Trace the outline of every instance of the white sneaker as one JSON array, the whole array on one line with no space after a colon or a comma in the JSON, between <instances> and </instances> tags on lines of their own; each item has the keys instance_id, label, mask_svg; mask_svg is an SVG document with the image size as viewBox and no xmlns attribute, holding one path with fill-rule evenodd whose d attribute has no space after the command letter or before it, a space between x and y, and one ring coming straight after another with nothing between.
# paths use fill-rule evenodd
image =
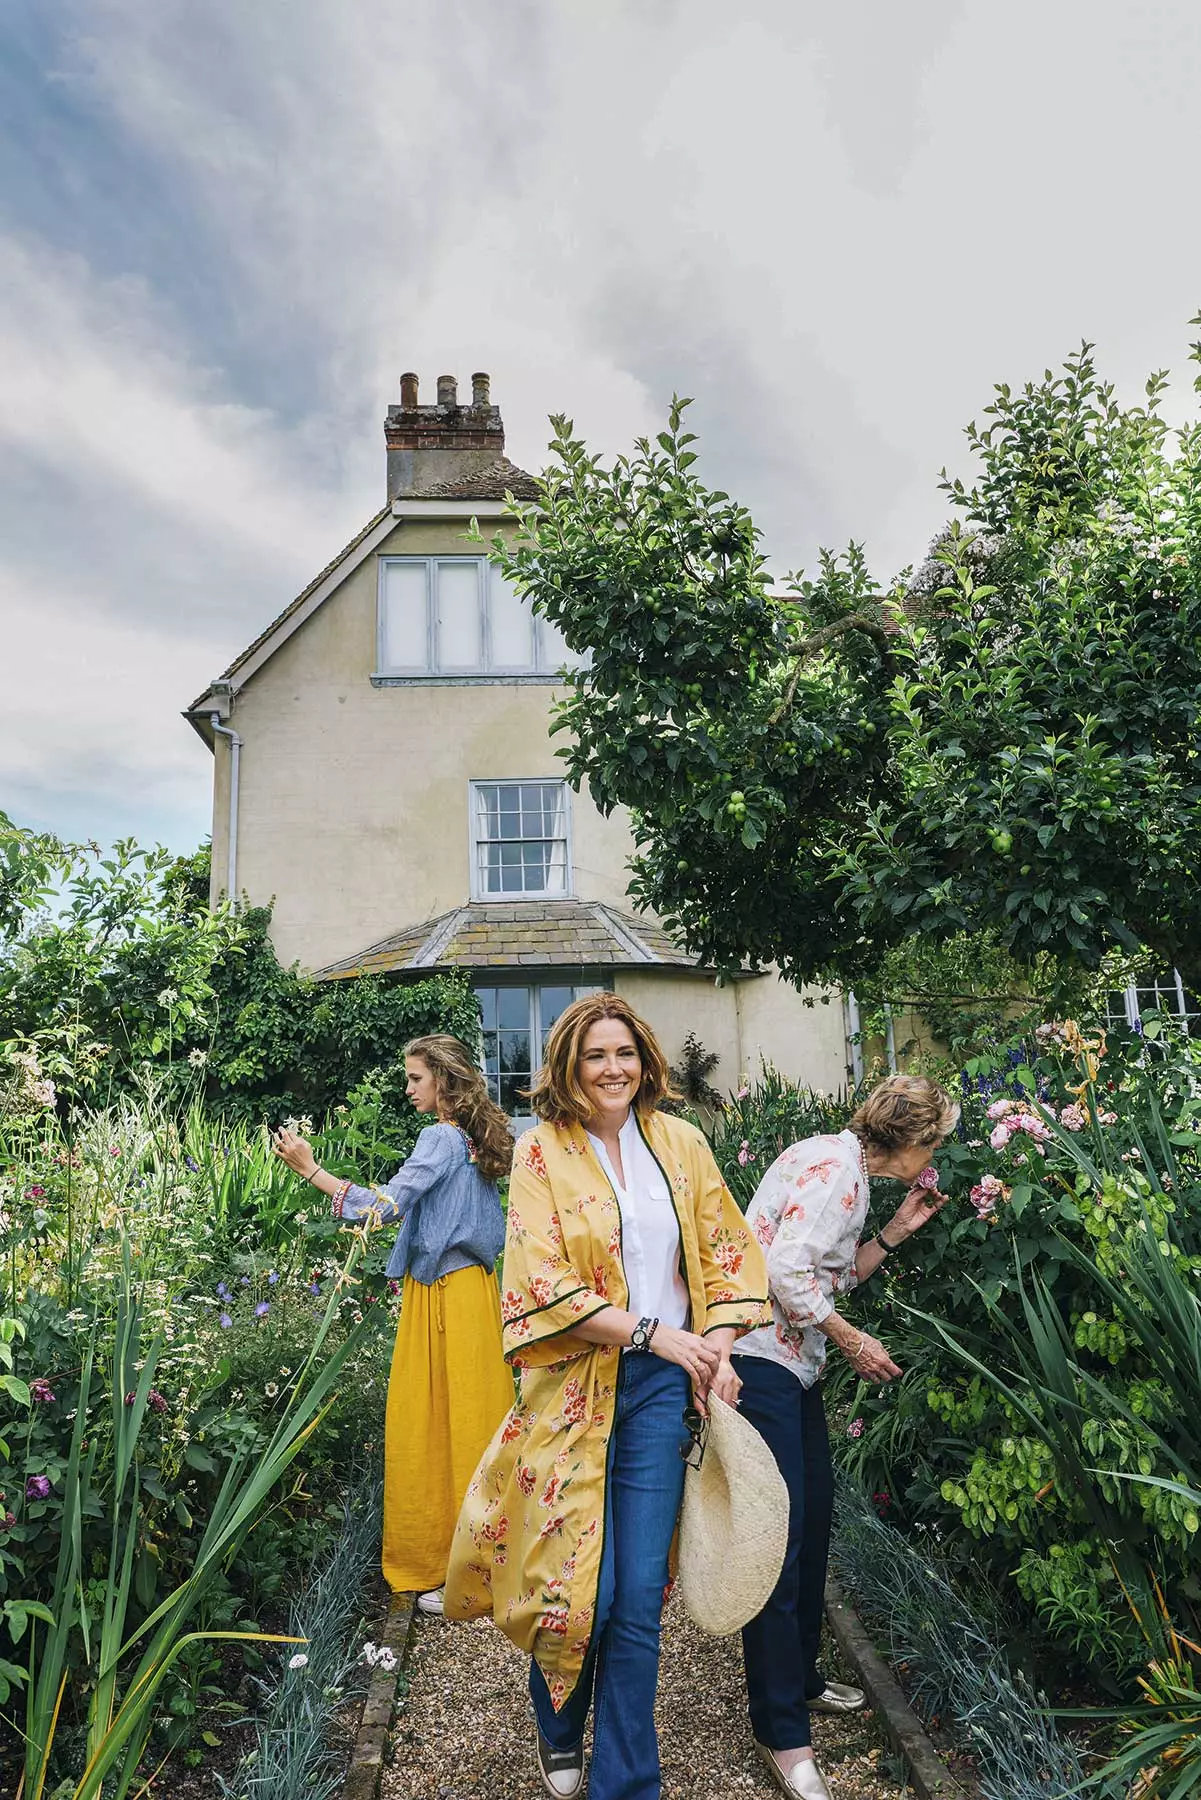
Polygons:
<instances>
[{"instance_id":1,"label":"white sneaker","mask_svg":"<svg viewBox=\"0 0 1201 1800\"><path fill-rule=\"evenodd\" d=\"M573 1800L581 1791L583 1784L583 1744L570 1751L555 1751L538 1729L537 1736L539 1767L545 1791L555 1800Z\"/></svg>"},{"instance_id":2,"label":"white sneaker","mask_svg":"<svg viewBox=\"0 0 1201 1800\"><path fill-rule=\"evenodd\" d=\"M417 1609L426 1614L437 1616L444 1616L444 1591L442 1587L418 1594L416 1601Z\"/></svg>"}]
</instances>

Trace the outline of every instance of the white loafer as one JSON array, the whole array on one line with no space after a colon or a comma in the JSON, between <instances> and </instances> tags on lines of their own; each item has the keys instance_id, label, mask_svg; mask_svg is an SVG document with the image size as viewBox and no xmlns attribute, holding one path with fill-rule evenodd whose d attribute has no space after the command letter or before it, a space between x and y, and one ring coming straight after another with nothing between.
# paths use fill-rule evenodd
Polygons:
<instances>
[{"instance_id":1,"label":"white loafer","mask_svg":"<svg viewBox=\"0 0 1201 1800\"><path fill-rule=\"evenodd\" d=\"M795 1764L786 1775L780 1767L772 1751L757 1742L755 1747L766 1767L783 1793L792 1800L834 1800L815 1760L807 1758Z\"/></svg>"},{"instance_id":2,"label":"white loafer","mask_svg":"<svg viewBox=\"0 0 1201 1800\"><path fill-rule=\"evenodd\" d=\"M828 1681L822 1693L815 1699L807 1702L808 1709L812 1712L831 1714L847 1713L862 1710L866 1704L866 1694L862 1689L834 1681Z\"/></svg>"}]
</instances>

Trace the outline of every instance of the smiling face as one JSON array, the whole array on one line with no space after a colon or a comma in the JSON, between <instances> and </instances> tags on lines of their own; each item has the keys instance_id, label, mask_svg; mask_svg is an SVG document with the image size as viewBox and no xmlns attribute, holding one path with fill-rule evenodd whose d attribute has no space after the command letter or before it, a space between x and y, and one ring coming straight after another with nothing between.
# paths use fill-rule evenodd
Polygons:
<instances>
[{"instance_id":1,"label":"smiling face","mask_svg":"<svg viewBox=\"0 0 1201 1800\"><path fill-rule=\"evenodd\" d=\"M576 1077L590 1107L589 1128L605 1123L619 1128L625 1121L642 1081L642 1062L633 1032L625 1022L615 1018L602 1018L589 1027L582 1041Z\"/></svg>"},{"instance_id":2,"label":"smiling face","mask_svg":"<svg viewBox=\"0 0 1201 1800\"><path fill-rule=\"evenodd\" d=\"M406 1076L406 1093L416 1110L424 1115L438 1112L438 1093L436 1080L431 1070L421 1057L411 1056L405 1058Z\"/></svg>"}]
</instances>

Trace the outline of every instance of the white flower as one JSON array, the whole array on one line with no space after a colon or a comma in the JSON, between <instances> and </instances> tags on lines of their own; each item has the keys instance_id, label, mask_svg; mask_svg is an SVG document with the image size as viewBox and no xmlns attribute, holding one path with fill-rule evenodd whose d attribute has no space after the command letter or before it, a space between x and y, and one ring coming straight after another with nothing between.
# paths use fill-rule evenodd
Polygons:
<instances>
[{"instance_id":1,"label":"white flower","mask_svg":"<svg viewBox=\"0 0 1201 1800\"><path fill-rule=\"evenodd\" d=\"M361 1654L362 1660L366 1661L369 1666L375 1666L379 1658L381 1652L374 1643L366 1642L363 1647Z\"/></svg>"},{"instance_id":2,"label":"white flower","mask_svg":"<svg viewBox=\"0 0 1201 1800\"><path fill-rule=\"evenodd\" d=\"M265 1394L267 1398L273 1399L277 1396L279 1391L278 1386L275 1382L268 1382L265 1387Z\"/></svg>"},{"instance_id":3,"label":"white flower","mask_svg":"<svg viewBox=\"0 0 1201 1800\"><path fill-rule=\"evenodd\" d=\"M169 1008L177 1004L179 997L177 991L172 988L166 988L157 994L157 1003L164 1008Z\"/></svg>"},{"instance_id":4,"label":"white flower","mask_svg":"<svg viewBox=\"0 0 1201 1800\"><path fill-rule=\"evenodd\" d=\"M200 1048L193 1048L188 1055L187 1061L194 1068L198 1069L204 1067L208 1059L208 1052Z\"/></svg>"},{"instance_id":5,"label":"white flower","mask_svg":"<svg viewBox=\"0 0 1201 1800\"><path fill-rule=\"evenodd\" d=\"M54 1082L48 1079L33 1082L30 1091L32 1099L36 1104L46 1108L52 1108L56 1103L56 1088Z\"/></svg>"},{"instance_id":6,"label":"white flower","mask_svg":"<svg viewBox=\"0 0 1201 1800\"><path fill-rule=\"evenodd\" d=\"M377 1651L376 1659L378 1666L387 1671L393 1671L397 1664L397 1658L395 1652L386 1646L380 1646Z\"/></svg>"},{"instance_id":7,"label":"white flower","mask_svg":"<svg viewBox=\"0 0 1201 1800\"><path fill-rule=\"evenodd\" d=\"M308 1655L302 1652L297 1652L290 1657L288 1664L289 1670L298 1670L307 1666L309 1660Z\"/></svg>"}]
</instances>

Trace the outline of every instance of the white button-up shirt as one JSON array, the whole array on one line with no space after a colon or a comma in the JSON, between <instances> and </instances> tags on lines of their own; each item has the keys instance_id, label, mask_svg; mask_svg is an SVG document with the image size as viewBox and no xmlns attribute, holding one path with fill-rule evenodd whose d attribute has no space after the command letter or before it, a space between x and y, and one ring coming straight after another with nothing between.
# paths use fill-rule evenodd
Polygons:
<instances>
[{"instance_id":1,"label":"white button-up shirt","mask_svg":"<svg viewBox=\"0 0 1201 1800\"><path fill-rule=\"evenodd\" d=\"M638 1316L656 1318L669 1327L682 1328L688 1324L690 1306L688 1290L680 1269L681 1244L678 1223L666 1177L640 1133L633 1108L618 1136L624 1180L620 1180L603 1141L588 1132L589 1139L618 1201L622 1230L622 1259L629 1290L629 1310Z\"/></svg>"},{"instance_id":2,"label":"white button-up shirt","mask_svg":"<svg viewBox=\"0 0 1201 1800\"><path fill-rule=\"evenodd\" d=\"M826 1359L827 1340L817 1326L835 1310L833 1295L848 1293L857 1283L854 1262L868 1206L868 1185L859 1138L851 1130L814 1137L788 1147L767 1170L746 1212L747 1222L765 1252L774 1324L744 1335L735 1346L735 1354L761 1356L787 1367L807 1389L820 1377Z\"/></svg>"}]
</instances>

